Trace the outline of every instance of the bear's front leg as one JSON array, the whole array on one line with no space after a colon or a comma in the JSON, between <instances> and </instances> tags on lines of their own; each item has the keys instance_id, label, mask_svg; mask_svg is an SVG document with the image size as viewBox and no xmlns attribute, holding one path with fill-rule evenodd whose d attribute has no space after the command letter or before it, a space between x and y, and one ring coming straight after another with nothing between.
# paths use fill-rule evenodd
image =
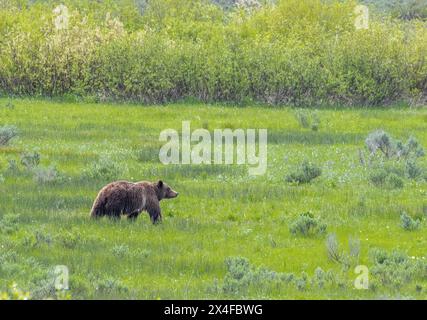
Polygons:
<instances>
[{"instance_id":1,"label":"bear's front leg","mask_svg":"<svg viewBox=\"0 0 427 320\"><path fill-rule=\"evenodd\" d=\"M153 206L152 206L149 208L147 210L150 216L150 218L153 224L157 224L157 223L161 222L162 219L160 207L157 205Z\"/></svg>"},{"instance_id":2,"label":"bear's front leg","mask_svg":"<svg viewBox=\"0 0 427 320\"><path fill-rule=\"evenodd\" d=\"M134 212L128 215L127 218L132 221L135 221L138 216L140 213L140 211L136 211L138 212Z\"/></svg>"}]
</instances>

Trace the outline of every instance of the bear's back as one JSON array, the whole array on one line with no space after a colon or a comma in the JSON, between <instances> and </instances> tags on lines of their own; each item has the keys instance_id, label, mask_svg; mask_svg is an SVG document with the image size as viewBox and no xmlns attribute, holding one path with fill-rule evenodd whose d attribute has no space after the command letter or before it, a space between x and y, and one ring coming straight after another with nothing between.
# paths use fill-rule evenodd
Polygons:
<instances>
[{"instance_id":1,"label":"bear's back","mask_svg":"<svg viewBox=\"0 0 427 320\"><path fill-rule=\"evenodd\" d=\"M102 191L103 196L106 200L106 208L114 208L121 211L122 210L127 213L131 213L135 211L140 210L144 207L146 197L145 192L142 188L135 183L127 181L122 180L113 182L105 186Z\"/></svg>"},{"instance_id":2,"label":"bear's back","mask_svg":"<svg viewBox=\"0 0 427 320\"><path fill-rule=\"evenodd\" d=\"M132 188L133 183L127 181L122 180L118 181L112 182L108 184L101 189L101 193L102 193L108 196L111 195L123 192L127 192L128 190Z\"/></svg>"}]
</instances>

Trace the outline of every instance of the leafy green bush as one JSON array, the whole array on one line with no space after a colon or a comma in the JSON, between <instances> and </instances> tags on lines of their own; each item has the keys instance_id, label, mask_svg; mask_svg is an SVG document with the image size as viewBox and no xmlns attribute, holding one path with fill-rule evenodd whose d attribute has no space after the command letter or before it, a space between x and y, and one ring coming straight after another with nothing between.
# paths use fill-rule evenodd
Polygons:
<instances>
[{"instance_id":1,"label":"leafy green bush","mask_svg":"<svg viewBox=\"0 0 427 320\"><path fill-rule=\"evenodd\" d=\"M289 228L290 232L294 235L311 236L324 234L326 231L327 225L318 218L314 217L314 215L310 212L306 212L299 215L292 223Z\"/></svg>"},{"instance_id":2,"label":"leafy green bush","mask_svg":"<svg viewBox=\"0 0 427 320\"><path fill-rule=\"evenodd\" d=\"M208 101L245 102L256 101L269 104L320 105L329 103L374 105L402 101L423 101L426 97L426 75L427 30L423 21L403 22L399 20L377 18L372 15L368 30L357 30L354 26L354 2L311 0L302 1L296 0L260 1L256 6L244 1L244 6L236 6L236 2L219 1L223 6L214 4L206 0L168 0L146 1L120 0L120 4L111 1L87 2L69 0L62 2L68 7L69 21L66 27L57 28L53 22L58 16L53 11L58 2L50 1L22 6L19 0L12 1L3 7L0 16L0 91L4 94L63 96L69 94L94 98L98 100L123 99L154 103L192 98Z\"/></svg>"},{"instance_id":3,"label":"leafy green bush","mask_svg":"<svg viewBox=\"0 0 427 320\"><path fill-rule=\"evenodd\" d=\"M424 176L425 170L419 166L417 164L415 160L413 159L408 159L405 164L405 172L406 176L410 179L417 179Z\"/></svg>"},{"instance_id":4,"label":"leafy green bush","mask_svg":"<svg viewBox=\"0 0 427 320\"><path fill-rule=\"evenodd\" d=\"M389 159L394 158L398 159L403 158L410 159L410 158L414 159L425 156L425 152L423 148L419 143L416 138L410 137L405 144L398 140L394 139L391 135L386 132L382 130L377 130L370 133L365 141L366 146L369 150L372 156L380 152L385 158Z\"/></svg>"},{"instance_id":5,"label":"leafy green bush","mask_svg":"<svg viewBox=\"0 0 427 320\"><path fill-rule=\"evenodd\" d=\"M63 180L64 176L57 170L55 166L51 165L47 166L40 166L41 156L39 153L34 151L35 152L25 152L21 154L20 159L20 164L14 159L9 159L8 161L9 165L7 171L8 175L32 175L35 182L39 184L44 184L48 183L59 182Z\"/></svg>"},{"instance_id":6,"label":"leafy green bush","mask_svg":"<svg viewBox=\"0 0 427 320\"><path fill-rule=\"evenodd\" d=\"M129 247L126 245L117 245L112 248L112 254L118 258L123 258L129 254Z\"/></svg>"},{"instance_id":7,"label":"leafy green bush","mask_svg":"<svg viewBox=\"0 0 427 320\"><path fill-rule=\"evenodd\" d=\"M37 167L34 171L34 179L38 184L42 184L55 182L60 180L62 178L61 177L55 166L50 166L48 167Z\"/></svg>"},{"instance_id":8,"label":"leafy green bush","mask_svg":"<svg viewBox=\"0 0 427 320\"><path fill-rule=\"evenodd\" d=\"M335 262L341 263L342 259L343 259L344 253L341 251L338 240L335 234L333 233L327 235L326 244L327 254L329 259Z\"/></svg>"},{"instance_id":9,"label":"leafy green bush","mask_svg":"<svg viewBox=\"0 0 427 320\"><path fill-rule=\"evenodd\" d=\"M394 16L404 20L421 19L427 20L427 3L423 0L362 0L362 2L370 5L371 4L381 12L390 13Z\"/></svg>"},{"instance_id":10,"label":"leafy green bush","mask_svg":"<svg viewBox=\"0 0 427 320\"><path fill-rule=\"evenodd\" d=\"M418 229L420 226L420 222L418 219L414 219L405 212L402 212L401 216L400 214L401 225L403 229L410 231Z\"/></svg>"},{"instance_id":11,"label":"leafy green bush","mask_svg":"<svg viewBox=\"0 0 427 320\"><path fill-rule=\"evenodd\" d=\"M98 161L93 162L92 165L83 172L83 177L92 180L109 180L109 181L117 179L123 175L127 169L124 164L120 164L108 156L101 156Z\"/></svg>"},{"instance_id":12,"label":"leafy green bush","mask_svg":"<svg viewBox=\"0 0 427 320\"><path fill-rule=\"evenodd\" d=\"M10 101L8 101L4 106L6 109L13 110L15 109L15 105Z\"/></svg>"},{"instance_id":13,"label":"leafy green bush","mask_svg":"<svg viewBox=\"0 0 427 320\"><path fill-rule=\"evenodd\" d=\"M308 161L303 161L303 162L299 168L294 172L293 172L286 176L285 180L288 182L299 183L303 184L304 183L308 183L310 182L321 175L321 169L317 166L313 164Z\"/></svg>"},{"instance_id":14,"label":"leafy green bush","mask_svg":"<svg viewBox=\"0 0 427 320\"><path fill-rule=\"evenodd\" d=\"M98 280L95 284L95 290L101 294L122 293L127 293L129 292L129 288L121 281L112 277L106 277Z\"/></svg>"},{"instance_id":15,"label":"leafy green bush","mask_svg":"<svg viewBox=\"0 0 427 320\"><path fill-rule=\"evenodd\" d=\"M309 128L313 131L317 131L319 129L320 123L320 119L317 112L302 109L298 109L295 113L295 117L302 128Z\"/></svg>"},{"instance_id":16,"label":"leafy green bush","mask_svg":"<svg viewBox=\"0 0 427 320\"><path fill-rule=\"evenodd\" d=\"M21 154L21 159L20 163L23 168L19 166L16 160L12 159L9 160L8 174L18 175L19 174L32 175L35 182L39 184L58 182L62 181L64 179L64 175L57 170L55 166L51 165L47 166L40 166L40 161L41 157L38 152L25 152Z\"/></svg>"},{"instance_id":17,"label":"leafy green bush","mask_svg":"<svg viewBox=\"0 0 427 320\"><path fill-rule=\"evenodd\" d=\"M360 240L355 238L350 237L349 242L349 251L347 252L341 248L340 244L337 237L335 233L331 233L327 235L326 242L326 250L329 261L330 260L341 265L344 272L347 272L351 266L356 266L359 262L361 247Z\"/></svg>"},{"instance_id":18,"label":"leafy green bush","mask_svg":"<svg viewBox=\"0 0 427 320\"><path fill-rule=\"evenodd\" d=\"M369 177L371 182L378 187L386 187L392 189L403 188L404 184L402 178L402 174L399 170L389 166L381 167L372 170Z\"/></svg>"},{"instance_id":19,"label":"leafy green bush","mask_svg":"<svg viewBox=\"0 0 427 320\"><path fill-rule=\"evenodd\" d=\"M81 242L82 238L78 232L66 231L62 232L58 235L58 242L61 243L64 248L73 249L77 247Z\"/></svg>"},{"instance_id":20,"label":"leafy green bush","mask_svg":"<svg viewBox=\"0 0 427 320\"><path fill-rule=\"evenodd\" d=\"M370 269L370 271L374 277L374 280L385 286L390 286L395 288L399 288L408 283L420 277L425 277L427 265L425 262L418 259L412 259L404 253L397 251L388 252L381 249L374 249L370 251L371 260L373 260L374 265Z\"/></svg>"},{"instance_id":21,"label":"leafy green bush","mask_svg":"<svg viewBox=\"0 0 427 320\"><path fill-rule=\"evenodd\" d=\"M3 233L11 233L17 230L18 229L19 215L13 214L6 214L0 218L0 231Z\"/></svg>"},{"instance_id":22,"label":"leafy green bush","mask_svg":"<svg viewBox=\"0 0 427 320\"><path fill-rule=\"evenodd\" d=\"M393 173L392 173L388 175L385 180L385 185L393 189L400 189L404 187L404 183L402 179L397 175Z\"/></svg>"},{"instance_id":23,"label":"leafy green bush","mask_svg":"<svg viewBox=\"0 0 427 320\"><path fill-rule=\"evenodd\" d=\"M246 258L240 257L230 257L225 260L227 271L225 276L222 289L225 293L245 295L250 287L267 287L273 283L289 282L294 279L294 274L286 274L278 273L262 267L258 268L252 266Z\"/></svg>"},{"instance_id":24,"label":"leafy green bush","mask_svg":"<svg viewBox=\"0 0 427 320\"><path fill-rule=\"evenodd\" d=\"M18 136L18 129L14 126L7 125L5 126L0 126L0 146L5 145L7 145L14 137Z\"/></svg>"},{"instance_id":25,"label":"leafy green bush","mask_svg":"<svg viewBox=\"0 0 427 320\"><path fill-rule=\"evenodd\" d=\"M377 130L370 133L365 141L365 145L370 152L370 157L369 161L370 167L370 171L369 178L374 185L379 186L385 186L392 189L399 188L403 188L404 184L403 178L415 179L422 178L424 173L423 168L419 167L417 163L417 159L425 155L425 151L416 138L410 137L405 144L395 139L385 131L381 130Z\"/></svg>"},{"instance_id":26,"label":"leafy green bush","mask_svg":"<svg viewBox=\"0 0 427 320\"><path fill-rule=\"evenodd\" d=\"M10 174L18 174L20 171L19 167L16 160L14 159L8 159L8 165L7 170L6 172Z\"/></svg>"},{"instance_id":27,"label":"leafy green bush","mask_svg":"<svg viewBox=\"0 0 427 320\"><path fill-rule=\"evenodd\" d=\"M386 157L389 158L396 153L393 140L389 134L382 130L377 130L370 133L365 141L365 143L372 155L379 151Z\"/></svg>"},{"instance_id":28,"label":"leafy green bush","mask_svg":"<svg viewBox=\"0 0 427 320\"><path fill-rule=\"evenodd\" d=\"M26 152L28 153L23 153L21 156L21 164L28 170L32 170L36 168L40 163L40 154L37 152L31 152L33 153Z\"/></svg>"},{"instance_id":29,"label":"leafy green bush","mask_svg":"<svg viewBox=\"0 0 427 320\"><path fill-rule=\"evenodd\" d=\"M314 276L310 278L306 272L302 272L300 276L290 273L284 273L276 272L264 267L258 267L251 265L247 258L239 257L228 257L225 261L227 271L222 285L219 289L228 294L238 295L240 297L251 297L251 293L256 297L262 297L263 293L271 291L272 288L276 289L285 286L292 286L298 290L303 291L307 289L310 285L322 288L327 286L334 287L340 282L339 275L331 270L323 271L319 266L315 271Z\"/></svg>"},{"instance_id":30,"label":"leafy green bush","mask_svg":"<svg viewBox=\"0 0 427 320\"><path fill-rule=\"evenodd\" d=\"M377 186L382 186L385 182L386 179L388 175L388 173L386 170L382 169L379 169L374 171L370 174L369 178L374 185Z\"/></svg>"}]
</instances>

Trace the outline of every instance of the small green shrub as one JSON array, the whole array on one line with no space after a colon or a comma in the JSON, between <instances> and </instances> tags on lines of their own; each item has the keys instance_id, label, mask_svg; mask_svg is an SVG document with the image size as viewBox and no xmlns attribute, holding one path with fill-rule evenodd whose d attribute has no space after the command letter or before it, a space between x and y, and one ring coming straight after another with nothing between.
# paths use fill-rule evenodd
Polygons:
<instances>
[{"instance_id":1,"label":"small green shrub","mask_svg":"<svg viewBox=\"0 0 427 320\"><path fill-rule=\"evenodd\" d=\"M366 3L372 5L380 12L392 14L393 17L397 17L404 20L422 19L427 20L427 3L423 0L362 0L362 3Z\"/></svg>"},{"instance_id":2,"label":"small green shrub","mask_svg":"<svg viewBox=\"0 0 427 320\"><path fill-rule=\"evenodd\" d=\"M248 259L241 257L228 257L225 261L227 272L224 278L222 289L224 293L233 294L245 295L251 287L258 289L267 288L272 284L288 283L294 279L293 274L278 273L263 267L256 268L249 263Z\"/></svg>"},{"instance_id":3,"label":"small green shrub","mask_svg":"<svg viewBox=\"0 0 427 320\"><path fill-rule=\"evenodd\" d=\"M78 297L87 296L91 289L92 285L89 281L86 276L86 274L72 274L70 275L69 284L70 288L73 295Z\"/></svg>"},{"instance_id":4,"label":"small green shrub","mask_svg":"<svg viewBox=\"0 0 427 320\"><path fill-rule=\"evenodd\" d=\"M51 234L46 232L43 230L36 230L34 234L36 246L45 244L49 246L53 244L54 240L54 239Z\"/></svg>"},{"instance_id":5,"label":"small green shrub","mask_svg":"<svg viewBox=\"0 0 427 320\"><path fill-rule=\"evenodd\" d=\"M240 257L229 257L225 260L227 272L224 278L223 284L220 288L224 293L236 295L240 297L250 296L251 291L255 297L260 297L265 293L270 292L273 287L276 290L282 286L292 286L298 290L303 291L309 288L309 286L316 286L320 288L327 287L335 287L340 281L339 276L330 270L326 272L319 267L315 271L314 275L310 278L308 274L303 271L300 276L290 273L279 273L264 267L254 267L246 258Z\"/></svg>"},{"instance_id":6,"label":"small green shrub","mask_svg":"<svg viewBox=\"0 0 427 320\"><path fill-rule=\"evenodd\" d=\"M53 299L56 295L57 290L56 290L54 281L55 277L55 275L52 269L47 271L47 273L45 277L37 281L36 282L32 287L32 299L39 300L49 299Z\"/></svg>"},{"instance_id":7,"label":"small green shrub","mask_svg":"<svg viewBox=\"0 0 427 320\"><path fill-rule=\"evenodd\" d=\"M26 152L28 153L23 153L21 156L21 163L26 169L30 171L37 167L40 163L40 154L37 152Z\"/></svg>"},{"instance_id":8,"label":"small green shrub","mask_svg":"<svg viewBox=\"0 0 427 320\"><path fill-rule=\"evenodd\" d=\"M324 270L320 267L317 267L315 270L313 279L312 280L312 285L316 285L320 288L323 288L325 284L326 280L326 274Z\"/></svg>"},{"instance_id":9,"label":"small green shrub","mask_svg":"<svg viewBox=\"0 0 427 320\"><path fill-rule=\"evenodd\" d=\"M300 277L296 279L295 280L295 285L297 289L297 290L302 291L306 290L308 285L308 276L306 272L302 272Z\"/></svg>"},{"instance_id":10,"label":"small green shrub","mask_svg":"<svg viewBox=\"0 0 427 320\"><path fill-rule=\"evenodd\" d=\"M135 258L139 260L144 260L148 258L151 254L151 251L147 249L140 248L131 252L131 255Z\"/></svg>"},{"instance_id":11,"label":"small green shrub","mask_svg":"<svg viewBox=\"0 0 427 320\"><path fill-rule=\"evenodd\" d=\"M332 233L328 235L326 241L326 249L328 258L332 261L338 263L342 266L343 271L347 272L353 264L353 266L358 264L360 256L361 247L360 240L350 237L349 242L349 253L342 249L338 240L336 234Z\"/></svg>"},{"instance_id":12,"label":"small green shrub","mask_svg":"<svg viewBox=\"0 0 427 320\"><path fill-rule=\"evenodd\" d=\"M20 172L20 170L16 160L14 159L8 159L8 163L7 172L9 174L15 175L13 174L19 174Z\"/></svg>"},{"instance_id":13,"label":"small green shrub","mask_svg":"<svg viewBox=\"0 0 427 320\"><path fill-rule=\"evenodd\" d=\"M295 117L302 128L309 128L310 124L310 121L308 112L304 110L297 110L295 113Z\"/></svg>"},{"instance_id":14,"label":"small green shrub","mask_svg":"<svg viewBox=\"0 0 427 320\"><path fill-rule=\"evenodd\" d=\"M305 109L298 109L295 113L295 117L302 128L308 129L309 128L313 131L318 131L320 124L320 120L319 116L317 112Z\"/></svg>"},{"instance_id":15,"label":"small green shrub","mask_svg":"<svg viewBox=\"0 0 427 320\"><path fill-rule=\"evenodd\" d=\"M53 299L60 300L71 300L71 293L66 290L61 290L56 288L55 281L58 275L58 274L54 267L43 268L32 280L30 288L31 294L31 298L37 300L43 300L47 299L49 300Z\"/></svg>"},{"instance_id":16,"label":"small green shrub","mask_svg":"<svg viewBox=\"0 0 427 320\"><path fill-rule=\"evenodd\" d=\"M340 248L338 240L335 234L333 232L332 234L328 234L326 241L326 246L328 258L333 261L339 263L341 263L344 255Z\"/></svg>"},{"instance_id":17,"label":"small green shrub","mask_svg":"<svg viewBox=\"0 0 427 320\"><path fill-rule=\"evenodd\" d=\"M401 177L400 177L394 173L392 173L388 175L385 180L385 185L392 189L400 189L404 187L404 183Z\"/></svg>"},{"instance_id":18,"label":"small green shrub","mask_svg":"<svg viewBox=\"0 0 427 320\"><path fill-rule=\"evenodd\" d=\"M425 156L425 151L423 147L418 141L415 137L411 136L407 141L405 145L400 142L398 142L399 155L400 155L407 158L417 158Z\"/></svg>"},{"instance_id":19,"label":"small green shrub","mask_svg":"<svg viewBox=\"0 0 427 320\"><path fill-rule=\"evenodd\" d=\"M5 104L5 108L11 110L15 109L15 105L11 102L13 101L9 101Z\"/></svg>"},{"instance_id":20,"label":"small green shrub","mask_svg":"<svg viewBox=\"0 0 427 320\"><path fill-rule=\"evenodd\" d=\"M368 214L370 210L370 209L367 203L366 198L365 196L360 196L355 205L351 206L349 210L349 214L355 216L364 216Z\"/></svg>"},{"instance_id":21,"label":"small green shrub","mask_svg":"<svg viewBox=\"0 0 427 320\"><path fill-rule=\"evenodd\" d=\"M54 242L54 237L49 233L42 229L38 229L40 230L36 230L33 232L27 233L24 237L21 242L22 246L26 247L27 248L35 248L40 247L45 245L49 246L53 244Z\"/></svg>"},{"instance_id":22,"label":"small green shrub","mask_svg":"<svg viewBox=\"0 0 427 320\"><path fill-rule=\"evenodd\" d=\"M382 130L377 130L372 132L368 135L368 136L365 141L365 143L371 154L375 154L378 150L379 151L385 156L389 159L395 152L394 146L393 144L393 140L389 134Z\"/></svg>"},{"instance_id":23,"label":"small green shrub","mask_svg":"<svg viewBox=\"0 0 427 320\"><path fill-rule=\"evenodd\" d=\"M361 249L361 244L359 239L355 238L350 238L349 241L349 255L351 259L353 259L356 264L359 260Z\"/></svg>"},{"instance_id":24,"label":"small green shrub","mask_svg":"<svg viewBox=\"0 0 427 320\"><path fill-rule=\"evenodd\" d=\"M416 280L417 278L424 277L426 272L427 264L419 259L411 259L407 254L394 250L390 252L380 249L374 249L370 251L371 260L372 260L374 264L370 269L371 274L373 275L376 281L385 286L391 286L389 287L400 288L406 284Z\"/></svg>"},{"instance_id":25,"label":"small green shrub","mask_svg":"<svg viewBox=\"0 0 427 320\"><path fill-rule=\"evenodd\" d=\"M119 280L112 277L106 277L98 280L95 284L95 290L98 292L102 294L127 293L129 292L129 288Z\"/></svg>"},{"instance_id":26,"label":"small green shrub","mask_svg":"<svg viewBox=\"0 0 427 320\"><path fill-rule=\"evenodd\" d=\"M311 181L320 176L322 172L320 168L314 164L311 163L307 161L304 161L298 169L294 172L293 172L286 176L285 180L288 182L294 183L298 183L302 184L311 182Z\"/></svg>"},{"instance_id":27,"label":"small green shrub","mask_svg":"<svg viewBox=\"0 0 427 320\"><path fill-rule=\"evenodd\" d=\"M15 159L8 160L9 164L7 172L13 175L32 175L35 182L39 184L46 184L50 183L59 182L63 180L64 176L57 170L55 166L51 165L46 167L40 166L41 156L38 152L26 152L20 155L20 167Z\"/></svg>"},{"instance_id":28,"label":"small green shrub","mask_svg":"<svg viewBox=\"0 0 427 320\"><path fill-rule=\"evenodd\" d=\"M253 272L248 260L245 258L239 257L234 258L227 258L225 262L227 270L227 273L224 279L223 290L227 293L238 293L239 290L246 289L250 282L252 278L252 274Z\"/></svg>"},{"instance_id":29,"label":"small green shrub","mask_svg":"<svg viewBox=\"0 0 427 320\"><path fill-rule=\"evenodd\" d=\"M61 178L60 174L54 166L51 166L47 167L39 167L35 169L34 170L34 180L39 184L43 184L56 182L60 180Z\"/></svg>"},{"instance_id":30,"label":"small green shrub","mask_svg":"<svg viewBox=\"0 0 427 320\"><path fill-rule=\"evenodd\" d=\"M126 257L129 253L129 247L126 245L117 245L112 248L112 254L118 258L122 258Z\"/></svg>"},{"instance_id":31,"label":"small green shrub","mask_svg":"<svg viewBox=\"0 0 427 320\"><path fill-rule=\"evenodd\" d=\"M370 181L376 186L380 186L384 184L386 179L388 175L387 171L383 169L378 169L376 170L370 174Z\"/></svg>"},{"instance_id":32,"label":"small green shrub","mask_svg":"<svg viewBox=\"0 0 427 320\"><path fill-rule=\"evenodd\" d=\"M401 216L400 214L401 227L405 230L411 231L419 229L420 225L420 220L416 219L414 219L405 212L402 212Z\"/></svg>"},{"instance_id":33,"label":"small green shrub","mask_svg":"<svg viewBox=\"0 0 427 320\"><path fill-rule=\"evenodd\" d=\"M19 132L16 126L7 125L5 126L0 126L0 146L4 146L8 144L12 139L18 136Z\"/></svg>"},{"instance_id":34,"label":"small green shrub","mask_svg":"<svg viewBox=\"0 0 427 320\"><path fill-rule=\"evenodd\" d=\"M0 231L3 233L11 233L17 230L18 230L19 220L19 215L13 214L6 214L0 218Z\"/></svg>"},{"instance_id":35,"label":"small green shrub","mask_svg":"<svg viewBox=\"0 0 427 320\"><path fill-rule=\"evenodd\" d=\"M290 232L294 235L309 236L321 235L325 233L328 226L318 218L314 217L314 215L310 212L304 212L297 217L291 224L289 228Z\"/></svg>"},{"instance_id":36,"label":"small green shrub","mask_svg":"<svg viewBox=\"0 0 427 320\"><path fill-rule=\"evenodd\" d=\"M73 249L77 247L81 242L82 241L81 237L79 233L75 231L74 232L68 231L63 231L58 237L58 242L62 244L63 247L69 249Z\"/></svg>"},{"instance_id":37,"label":"small green shrub","mask_svg":"<svg viewBox=\"0 0 427 320\"><path fill-rule=\"evenodd\" d=\"M416 138L410 137L405 144L398 140L394 139L391 135L386 132L382 130L376 130L369 134L365 141L366 146L372 155L379 153L383 155L386 159L397 158L397 159L404 158L416 158L424 156L425 152L423 148L419 143Z\"/></svg>"},{"instance_id":38,"label":"small green shrub","mask_svg":"<svg viewBox=\"0 0 427 320\"><path fill-rule=\"evenodd\" d=\"M107 180L105 181L115 180L122 176L127 170L125 164L114 161L111 157L107 156L101 156L98 161L95 162L88 168L83 172L83 176L88 179L93 180Z\"/></svg>"},{"instance_id":39,"label":"small green shrub","mask_svg":"<svg viewBox=\"0 0 427 320\"><path fill-rule=\"evenodd\" d=\"M405 164L405 173L407 177L407 178L416 180L414 179L422 178L425 170L419 166L417 164L415 160L413 159L408 159Z\"/></svg>"},{"instance_id":40,"label":"small green shrub","mask_svg":"<svg viewBox=\"0 0 427 320\"><path fill-rule=\"evenodd\" d=\"M404 187L404 182L402 178L404 175L403 171L396 167L390 166L383 166L372 170L369 177L370 181L377 187L385 187L391 189L399 189Z\"/></svg>"}]
</instances>

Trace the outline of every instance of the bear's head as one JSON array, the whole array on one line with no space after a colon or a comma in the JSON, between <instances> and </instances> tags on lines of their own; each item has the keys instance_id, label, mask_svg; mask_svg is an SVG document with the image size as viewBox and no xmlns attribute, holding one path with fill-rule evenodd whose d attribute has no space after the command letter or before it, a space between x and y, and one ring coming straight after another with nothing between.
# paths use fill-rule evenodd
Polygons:
<instances>
[{"instance_id":1,"label":"bear's head","mask_svg":"<svg viewBox=\"0 0 427 320\"><path fill-rule=\"evenodd\" d=\"M159 200L166 199L168 199L177 197L179 193L170 188L167 184L160 180L156 183L156 185L158 192L157 192Z\"/></svg>"}]
</instances>

